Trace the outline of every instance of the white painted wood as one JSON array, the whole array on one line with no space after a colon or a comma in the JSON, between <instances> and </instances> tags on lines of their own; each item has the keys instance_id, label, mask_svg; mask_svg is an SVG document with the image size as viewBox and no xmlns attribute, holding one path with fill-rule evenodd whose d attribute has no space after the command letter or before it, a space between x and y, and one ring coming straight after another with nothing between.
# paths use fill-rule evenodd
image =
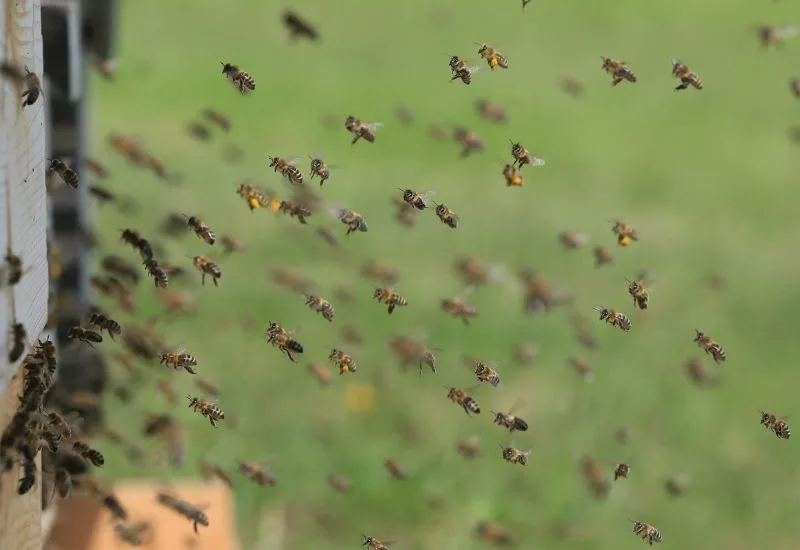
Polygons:
<instances>
[{"instance_id":1,"label":"white painted wood","mask_svg":"<svg viewBox=\"0 0 800 550\"><path fill-rule=\"evenodd\" d=\"M8 365L7 357L10 341L7 335L10 326L15 320L24 324L28 332L29 343L39 337L47 318L48 281L46 246L47 211L45 185L45 130L44 101L42 97L33 105L23 110L20 85L0 78L0 250L2 257L8 248L21 257L26 272L18 286L0 288L0 394L5 390L18 365ZM43 80L43 48L41 32L41 0L0 0L0 59L32 70Z\"/></svg>"}]
</instances>

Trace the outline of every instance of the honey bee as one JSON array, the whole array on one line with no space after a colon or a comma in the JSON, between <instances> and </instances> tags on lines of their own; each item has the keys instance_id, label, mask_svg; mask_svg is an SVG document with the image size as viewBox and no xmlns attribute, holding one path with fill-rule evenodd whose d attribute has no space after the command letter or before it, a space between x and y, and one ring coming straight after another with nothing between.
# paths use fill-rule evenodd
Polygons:
<instances>
[{"instance_id":1,"label":"honey bee","mask_svg":"<svg viewBox=\"0 0 800 550\"><path fill-rule=\"evenodd\" d=\"M627 290L633 299L634 306L642 310L647 309L649 303L650 293L647 282L641 279L639 279L632 281L628 280L629 285Z\"/></svg>"},{"instance_id":2,"label":"honey bee","mask_svg":"<svg viewBox=\"0 0 800 550\"><path fill-rule=\"evenodd\" d=\"M16 363L25 351L27 338L27 332L23 323L14 323L11 328L12 343L8 353L8 359L11 364Z\"/></svg>"},{"instance_id":3,"label":"honey bee","mask_svg":"<svg viewBox=\"0 0 800 550\"><path fill-rule=\"evenodd\" d=\"M470 326L470 319L476 318L479 314L476 307L468 304L459 297L454 297L441 300L440 305L441 310L455 318L460 318L466 326Z\"/></svg>"},{"instance_id":4,"label":"honey bee","mask_svg":"<svg viewBox=\"0 0 800 550\"><path fill-rule=\"evenodd\" d=\"M511 464L518 464L523 466L527 465L529 454L530 456L531 451L523 451L514 447L513 443L507 446L499 445L502 450L502 458Z\"/></svg>"},{"instance_id":5,"label":"honey bee","mask_svg":"<svg viewBox=\"0 0 800 550\"><path fill-rule=\"evenodd\" d=\"M509 164L505 164L502 173L506 181L507 187L520 187L524 185L524 179L519 170L514 166Z\"/></svg>"},{"instance_id":6,"label":"honey bee","mask_svg":"<svg viewBox=\"0 0 800 550\"><path fill-rule=\"evenodd\" d=\"M578 234L570 232L561 232L558 237L560 242L565 248L570 249L576 249L582 246L586 243L587 239L586 234Z\"/></svg>"},{"instance_id":7,"label":"honey bee","mask_svg":"<svg viewBox=\"0 0 800 550\"><path fill-rule=\"evenodd\" d=\"M587 455L584 455L580 458L579 465L580 470L588 487L596 498L601 499L605 498L608 494L611 488L611 483L605 469L601 465L598 461Z\"/></svg>"},{"instance_id":8,"label":"honey bee","mask_svg":"<svg viewBox=\"0 0 800 550\"><path fill-rule=\"evenodd\" d=\"M534 344L527 343L515 346L513 353L515 361L521 365L527 366L534 364L539 352L539 347Z\"/></svg>"},{"instance_id":9,"label":"honey bee","mask_svg":"<svg viewBox=\"0 0 800 550\"><path fill-rule=\"evenodd\" d=\"M445 130L441 125L437 124L433 124L428 127L430 136L437 141L443 142L447 140L448 138L447 132Z\"/></svg>"},{"instance_id":10,"label":"honey bee","mask_svg":"<svg viewBox=\"0 0 800 550\"><path fill-rule=\"evenodd\" d=\"M413 207L419 210L423 210L430 206L432 197L436 194L435 191L426 191L421 194L410 189L400 189L403 193L403 200Z\"/></svg>"},{"instance_id":11,"label":"honey bee","mask_svg":"<svg viewBox=\"0 0 800 550\"><path fill-rule=\"evenodd\" d=\"M453 131L453 139L462 146L461 158L466 158L474 153L483 151L485 147L484 143L476 133L463 127L455 127Z\"/></svg>"},{"instance_id":12,"label":"honey bee","mask_svg":"<svg viewBox=\"0 0 800 550\"><path fill-rule=\"evenodd\" d=\"M442 386L449 390L447 397L455 403L462 407L467 415L471 413L480 414L480 407L476 401L472 397L468 395L467 391L454 387Z\"/></svg>"},{"instance_id":13,"label":"honey bee","mask_svg":"<svg viewBox=\"0 0 800 550\"><path fill-rule=\"evenodd\" d=\"M681 476L671 477L666 480L664 484L664 487L668 494L673 497L677 497L681 496L686 492L689 480L687 476L683 475Z\"/></svg>"},{"instance_id":14,"label":"honey bee","mask_svg":"<svg viewBox=\"0 0 800 550\"><path fill-rule=\"evenodd\" d=\"M476 287L487 284L501 281L504 277L504 267L498 264L494 265L488 265L484 264L472 256L462 256L455 259L453 266L455 272L458 278L462 281L464 285Z\"/></svg>"},{"instance_id":15,"label":"honey bee","mask_svg":"<svg viewBox=\"0 0 800 550\"><path fill-rule=\"evenodd\" d=\"M302 206L285 200L281 200L278 207L278 211L288 214L291 217L297 217L299 222L302 224L307 224L306 217L311 216L312 214L311 210Z\"/></svg>"},{"instance_id":16,"label":"honey bee","mask_svg":"<svg viewBox=\"0 0 800 550\"><path fill-rule=\"evenodd\" d=\"M392 203L396 209L395 220L401 225L407 227L413 227L417 221L415 215L417 211L415 208L403 200L402 195L392 195Z\"/></svg>"},{"instance_id":17,"label":"honey bee","mask_svg":"<svg viewBox=\"0 0 800 550\"><path fill-rule=\"evenodd\" d=\"M333 348L330 353L328 359L339 367L340 375L347 373L355 373L357 370L357 365L354 359L350 355L339 349Z\"/></svg>"},{"instance_id":18,"label":"honey bee","mask_svg":"<svg viewBox=\"0 0 800 550\"><path fill-rule=\"evenodd\" d=\"M87 170L100 179L106 179L110 174L110 170L106 166L96 159L90 157L86 157L85 162Z\"/></svg>"},{"instance_id":19,"label":"honey bee","mask_svg":"<svg viewBox=\"0 0 800 550\"><path fill-rule=\"evenodd\" d=\"M248 249L244 243L233 237L228 235L223 235L220 241L224 249L222 254L230 254L234 252L244 252Z\"/></svg>"},{"instance_id":20,"label":"honey bee","mask_svg":"<svg viewBox=\"0 0 800 550\"><path fill-rule=\"evenodd\" d=\"M593 254L595 262L595 268L598 268L613 261L613 258L609 251L603 247L598 245L593 248Z\"/></svg>"},{"instance_id":21,"label":"honey bee","mask_svg":"<svg viewBox=\"0 0 800 550\"><path fill-rule=\"evenodd\" d=\"M601 306L595 306L593 309L600 312L600 320L610 324L614 327L616 327L626 332L630 331L632 326L630 319L624 314L617 312L614 310Z\"/></svg>"},{"instance_id":22,"label":"honey bee","mask_svg":"<svg viewBox=\"0 0 800 550\"><path fill-rule=\"evenodd\" d=\"M96 326L101 330L106 330L113 341L115 335L120 335L122 332L121 326L114 320L104 314L95 312L90 316L89 324Z\"/></svg>"},{"instance_id":23,"label":"honey bee","mask_svg":"<svg viewBox=\"0 0 800 550\"><path fill-rule=\"evenodd\" d=\"M55 488L61 498L65 499L70 497L72 493L72 480L70 472L64 468L58 468L55 473L54 478L54 482Z\"/></svg>"},{"instance_id":24,"label":"honey bee","mask_svg":"<svg viewBox=\"0 0 800 550\"><path fill-rule=\"evenodd\" d=\"M326 386L331 383L331 377L329 371L322 365L318 363L313 363L309 366L309 370L321 385Z\"/></svg>"},{"instance_id":25,"label":"honey bee","mask_svg":"<svg viewBox=\"0 0 800 550\"><path fill-rule=\"evenodd\" d=\"M390 550L389 547L373 537L372 536L362 535L364 539L362 546L367 546L367 550Z\"/></svg>"},{"instance_id":26,"label":"honey bee","mask_svg":"<svg viewBox=\"0 0 800 550\"><path fill-rule=\"evenodd\" d=\"M483 361L478 361L472 360L472 368L474 368L474 372L479 382L488 382L491 386L495 387L499 386L501 379L496 369Z\"/></svg>"},{"instance_id":27,"label":"honey bee","mask_svg":"<svg viewBox=\"0 0 800 550\"><path fill-rule=\"evenodd\" d=\"M55 158L50 160L48 167L48 172L53 172L57 173L64 183L77 190L79 183L79 178L77 172L66 163L60 159Z\"/></svg>"},{"instance_id":28,"label":"honey bee","mask_svg":"<svg viewBox=\"0 0 800 550\"><path fill-rule=\"evenodd\" d=\"M472 79L472 75L480 69L478 65L472 66L467 66L466 62L462 60L457 56L451 56L449 63L449 66L451 70L451 77L450 81L461 80L466 85L471 84Z\"/></svg>"},{"instance_id":29,"label":"honey bee","mask_svg":"<svg viewBox=\"0 0 800 550\"><path fill-rule=\"evenodd\" d=\"M159 492L157 496L157 501L164 506L171 509L181 515L192 521L194 531L198 534L198 525L209 526L209 519L203 511L206 506L195 506L185 501L178 499L174 496L167 493Z\"/></svg>"},{"instance_id":30,"label":"honey bee","mask_svg":"<svg viewBox=\"0 0 800 550\"><path fill-rule=\"evenodd\" d=\"M155 286L159 288L166 288L169 284L169 277L166 271L160 266L156 260L152 258L147 258L144 262L145 269L149 276L153 278Z\"/></svg>"},{"instance_id":31,"label":"honey bee","mask_svg":"<svg viewBox=\"0 0 800 550\"><path fill-rule=\"evenodd\" d=\"M152 247L148 241L142 237L136 230L130 229L125 229L121 231L121 240L130 245L139 252L141 256L144 260L151 259L154 257L154 252Z\"/></svg>"},{"instance_id":32,"label":"honey bee","mask_svg":"<svg viewBox=\"0 0 800 550\"><path fill-rule=\"evenodd\" d=\"M527 6L532 0L522 0L522 6L523 12Z\"/></svg>"},{"instance_id":33,"label":"honey bee","mask_svg":"<svg viewBox=\"0 0 800 550\"><path fill-rule=\"evenodd\" d=\"M214 110L206 109L203 113L205 118L227 132L231 130L232 124L230 118L229 118Z\"/></svg>"},{"instance_id":34,"label":"honey bee","mask_svg":"<svg viewBox=\"0 0 800 550\"><path fill-rule=\"evenodd\" d=\"M303 346L296 340L279 324L275 322L270 322L266 330L265 334L269 343L287 355L291 361L295 361L291 353L303 353Z\"/></svg>"},{"instance_id":35,"label":"honey bee","mask_svg":"<svg viewBox=\"0 0 800 550\"><path fill-rule=\"evenodd\" d=\"M35 104L42 92L41 82L38 76L26 67L24 67L24 73L17 67L4 61L0 67L0 74L5 77L15 82L25 89L21 95L23 108Z\"/></svg>"},{"instance_id":36,"label":"honey bee","mask_svg":"<svg viewBox=\"0 0 800 550\"><path fill-rule=\"evenodd\" d=\"M724 362L726 359L726 352L721 345L702 332L696 329L696 335L693 341L708 354L711 355L716 363Z\"/></svg>"},{"instance_id":37,"label":"honey bee","mask_svg":"<svg viewBox=\"0 0 800 550\"><path fill-rule=\"evenodd\" d=\"M789 417L778 418L774 415L760 410L761 418L760 423L768 429L773 431L778 438L788 440L790 437L790 429L786 420Z\"/></svg>"},{"instance_id":38,"label":"honey bee","mask_svg":"<svg viewBox=\"0 0 800 550\"><path fill-rule=\"evenodd\" d=\"M339 493L346 494L350 492L352 488L352 485L349 480L344 477L340 475L330 475L327 479L330 486Z\"/></svg>"},{"instance_id":39,"label":"honey bee","mask_svg":"<svg viewBox=\"0 0 800 550\"><path fill-rule=\"evenodd\" d=\"M795 96L796 97L800 98L800 79L792 79L790 82L790 89L791 91Z\"/></svg>"},{"instance_id":40,"label":"honey bee","mask_svg":"<svg viewBox=\"0 0 800 550\"><path fill-rule=\"evenodd\" d=\"M239 472L251 481L261 486L276 486L276 480L267 468L266 464L260 463L241 463L239 466Z\"/></svg>"},{"instance_id":41,"label":"honey bee","mask_svg":"<svg viewBox=\"0 0 800 550\"><path fill-rule=\"evenodd\" d=\"M312 310L321 314L324 318L330 322L333 321L335 313L333 306L325 299L319 296L305 294L305 304Z\"/></svg>"},{"instance_id":42,"label":"honey bee","mask_svg":"<svg viewBox=\"0 0 800 550\"><path fill-rule=\"evenodd\" d=\"M397 480L401 480L407 478L407 473L405 469L393 458L389 458L384 462L384 466L389 473L391 477Z\"/></svg>"},{"instance_id":43,"label":"honey bee","mask_svg":"<svg viewBox=\"0 0 800 550\"><path fill-rule=\"evenodd\" d=\"M672 59L672 75L680 80L681 84L676 87L675 90L684 90L691 86L698 90L702 90L704 85L700 77L695 73L686 65L675 59Z\"/></svg>"},{"instance_id":44,"label":"honey bee","mask_svg":"<svg viewBox=\"0 0 800 550\"><path fill-rule=\"evenodd\" d=\"M528 425L525 420L512 414L516 406L514 406L506 413L491 411L494 416L493 423L506 429L510 432L517 431L528 431Z\"/></svg>"},{"instance_id":45,"label":"honey bee","mask_svg":"<svg viewBox=\"0 0 800 550\"><path fill-rule=\"evenodd\" d=\"M563 92L573 97L577 98L582 96L584 89L583 85L579 81L571 77L567 77L560 80L559 84Z\"/></svg>"},{"instance_id":46,"label":"honey bee","mask_svg":"<svg viewBox=\"0 0 800 550\"><path fill-rule=\"evenodd\" d=\"M611 230L617 237L618 245L622 247L627 247L631 241L639 241L639 234L634 228L620 221L614 221Z\"/></svg>"},{"instance_id":47,"label":"honey bee","mask_svg":"<svg viewBox=\"0 0 800 550\"><path fill-rule=\"evenodd\" d=\"M614 472L614 479L615 481L620 478L627 479L630 472L631 468L628 464L624 463L620 463L615 465Z\"/></svg>"},{"instance_id":48,"label":"honey bee","mask_svg":"<svg viewBox=\"0 0 800 550\"><path fill-rule=\"evenodd\" d=\"M255 90L255 80L251 75L244 71L240 70L238 66L227 63L221 62L223 66L222 72L230 81L234 85L239 89L240 93L245 94L249 93Z\"/></svg>"},{"instance_id":49,"label":"honey bee","mask_svg":"<svg viewBox=\"0 0 800 550\"><path fill-rule=\"evenodd\" d=\"M792 24L779 26L765 25L758 27L757 32L763 47L775 46L780 47L784 46L785 42L797 35L797 27Z\"/></svg>"},{"instance_id":50,"label":"honey bee","mask_svg":"<svg viewBox=\"0 0 800 550\"><path fill-rule=\"evenodd\" d=\"M237 194L246 201L250 210L252 211L258 208L264 208L268 206L270 202L267 196L263 192L248 184L242 182L237 189Z\"/></svg>"},{"instance_id":51,"label":"honey bee","mask_svg":"<svg viewBox=\"0 0 800 550\"><path fill-rule=\"evenodd\" d=\"M513 545L515 539L511 532L500 524L491 522L482 521L477 523L475 530L477 536L487 542L495 544L499 546L504 546Z\"/></svg>"},{"instance_id":52,"label":"honey bee","mask_svg":"<svg viewBox=\"0 0 800 550\"><path fill-rule=\"evenodd\" d=\"M602 68L604 71L612 76L612 87L616 86L624 80L634 83L637 83L637 77L624 61L620 61L612 58L607 58L600 56L603 60Z\"/></svg>"},{"instance_id":53,"label":"honey bee","mask_svg":"<svg viewBox=\"0 0 800 550\"><path fill-rule=\"evenodd\" d=\"M457 452L463 457L467 459L475 458L480 452L480 440L478 436L474 435L465 440L457 442L456 447Z\"/></svg>"},{"instance_id":54,"label":"honey bee","mask_svg":"<svg viewBox=\"0 0 800 550\"><path fill-rule=\"evenodd\" d=\"M663 538L661 533L653 526L647 523L639 521L630 520L633 525L633 532L649 545L662 542Z\"/></svg>"},{"instance_id":55,"label":"honey bee","mask_svg":"<svg viewBox=\"0 0 800 550\"><path fill-rule=\"evenodd\" d=\"M710 368L707 364L698 360L694 359L687 362L686 365L687 374L695 385L702 388L715 386L720 382L716 372Z\"/></svg>"},{"instance_id":56,"label":"honey bee","mask_svg":"<svg viewBox=\"0 0 800 550\"><path fill-rule=\"evenodd\" d=\"M114 530L122 541L132 546L142 546L147 539L144 535L152 529L152 525L147 522L140 522L135 524L129 525L122 523L117 523L114 528Z\"/></svg>"},{"instance_id":57,"label":"honey bee","mask_svg":"<svg viewBox=\"0 0 800 550\"><path fill-rule=\"evenodd\" d=\"M309 156L311 160L310 167L311 177L310 175L310 180L313 180L316 175L320 178L319 184L321 188L330 176L330 168L322 159Z\"/></svg>"},{"instance_id":58,"label":"honey bee","mask_svg":"<svg viewBox=\"0 0 800 550\"><path fill-rule=\"evenodd\" d=\"M387 309L389 315L392 314L396 307L404 307L408 305L407 300L392 290L378 287L374 289L373 298L379 302L388 306Z\"/></svg>"},{"instance_id":59,"label":"honey bee","mask_svg":"<svg viewBox=\"0 0 800 550\"><path fill-rule=\"evenodd\" d=\"M501 106L486 99L477 99L474 105L480 115L487 120L498 123L503 123L507 122L507 115L505 109Z\"/></svg>"},{"instance_id":60,"label":"honey bee","mask_svg":"<svg viewBox=\"0 0 800 550\"><path fill-rule=\"evenodd\" d=\"M362 138L368 142L373 143L375 142L375 133L379 128L383 127L383 123L379 122L371 123L364 123L359 119L351 115L346 118L345 124L345 128L354 136L350 144L355 144L358 140Z\"/></svg>"},{"instance_id":61,"label":"honey bee","mask_svg":"<svg viewBox=\"0 0 800 550\"><path fill-rule=\"evenodd\" d=\"M382 284L389 285L397 284L400 279L400 273L396 268L390 265L384 264L375 261L371 261L364 264L360 269L360 273L363 277Z\"/></svg>"},{"instance_id":62,"label":"honey bee","mask_svg":"<svg viewBox=\"0 0 800 550\"><path fill-rule=\"evenodd\" d=\"M213 402L193 396L187 395L189 402L189 408L208 418L212 426L216 427L217 422L225 418L225 415L217 403Z\"/></svg>"},{"instance_id":63,"label":"honey bee","mask_svg":"<svg viewBox=\"0 0 800 550\"><path fill-rule=\"evenodd\" d=\"M98 451L90 446L86 443L81 441L74 441L72 449L74 452L93 465L97 467L102 467L105 462L103 455Z\"/></svg>"},{"instance_id":64,"label":"honey bee","mask_svg":"<svg viewBox=\"0 0 800 550\"><path fill-rule=\"evenodd\" d=\"M193 265L201 274L201 284L204 285L206 275L210 276L215 286L219 286L218 280L221 278L222 274L221 270L218 265L206 256L195 256L193 259Z\"/></svg>"},{"instance_id":65,"label":"honey bee","mask_svg":"<svg viewBox=\"0 0 800 550\"><path fill-rule=\"evenodd\" d=\"M192 374L196 374L195 368L198 364L196 358L188 353L184 348L179 348L172 351L164 352L159 355L159 363L175 370L183 369Z\"/></svg>"},{"instance_id":66,"label":"honey bee","mask_svg":"<svg viewBox=\"0 0 800 550\"><path fill-rule=\"evenodd\" d=\"M490 69L493 70L498 66L504 69L508 68L507 58L494 48L486 44L474 43L480 47L477 53L486 60Z\"/></svg>"},{"instance_id":67,"label":"honey bee","mask_svg":"<svg viewBox=\"0 0 800 550\"><path fill-rule=\"evenodd\" d=\"M339 221L348 227L346 234L346 236L356 231L363 232L368 232L368 225L363 216L351 209L343 208L334 208L330 211Z\"/></svg>"},{"instance_id":68,"label":"honey bee","mask_svg":"<svg viewBox=\"0 0 800 550\"><path fill-rule=\"evenodd\" d=\"M146 155L137 140L132 137L111 133L108 137L109 143L115 150L126 158L131 163L138 166L144 166L146 163Z\"/></svg>"},{"instance_id":69,"label":"honey bee","mask_svg":"<svg viewBox=\"0 0 800 550\"><path fill-rule=\"evenodd\" d=\"M283 22L289 31L291 39L294 39L304 37L311 41L315 41L319 39L319 33L312 25L290 10L287 10L283 16Z\"/></svg>"},{"instance_id":70,"label":"honey bee","mask_svg":"<svg viewBox=\"0 0 800 550\"><path fill-rule=\"evenodd\" d=\"M450 208L443 204L436 204L435 213L436 215L442 222L444 224L451 228L455 229L458 227L460 219Z\"/></svg>"},{"instance_id":71,"label":"honey bee","mask_svg":"<svg viewBox=\"0 0 800 550\"><path fill-rule=\"evenodd\" d=\"M275 172L280 172L292 185L299 185L303 184L303 176L299 169L295 166L296 160L287 160L276 157L268 156L270 162L269 167L273 168Z\"/></svg>"},{"instance_id":72,"label":"honey bee","mask_svg":"<svg viewBox=\"0 0 800 550\"><path fill-rule=\"evenodd\" d=\"M188 216L184 214L184 217L187 221L188 226L192 229L199 238L211 246L216 242L216 238L215 234L204 221L194 216Z\"/></svg>"},{"instance_id":73,"label":"honey bee","mask_svg":"<svg viewBox=\"0 0 800 550\"><path fill-rule=\"evenodd\" d=\"M514 159L512 166L518 165L520 171L524 165L539 166L545 166L545 160L532 155L521 143L510 140L511 146L511 153Z\"/></svg>"},{"instance_id":74,"label":"honey bee","mask_svg":"<svg viewBox=\"0 0 800 550\"><path fill-rule=\"evenodd\" d=\"M102 343L103 340L102 335L95 331L77 326L73 326L68 331L67 338L77 340L86 344L93 348L94 348L94 343Z\"/></svg>"},{"instance_id":75,"label":"honey bee","mask_svg":"<svg viewBox=\"0 0 800 550\"><path fill-rule=\"evenodd\" d=\"M587 382L592 382L594 379L594 374L590 364L585 359L575 356L569 356L568 361L569 365Z\"/></svg>"}]
</instances>

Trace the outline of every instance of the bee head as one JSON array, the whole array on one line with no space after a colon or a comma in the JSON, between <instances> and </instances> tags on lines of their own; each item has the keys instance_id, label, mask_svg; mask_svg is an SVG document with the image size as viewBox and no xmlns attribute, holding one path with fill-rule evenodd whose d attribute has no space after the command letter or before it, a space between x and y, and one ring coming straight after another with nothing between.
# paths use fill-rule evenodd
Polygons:
<instances>
[{"instance_id":1,"label":"bee head","mask_svg":"<svg viewBox=\"0 0 800 550\"><path fill-rule=\"evenodd\" d=\"M454 69L459 65L460 61L459 57L457 56L451 56L449 63L449 66Z\"/></svg>"},{"instance_id":2,"label":"bee head","mask_svg":"<svg viewBox=\"0 0 800 550\"><path fill-rule=\"evenodd\" d=\"M223 66L222 73L225 74L233 71L233 67L231 64L222 62L221 63Z\"/></svg>"},{"instance_id":3,"label":"bee head","mask_svg":"<svg viewBox=\"0 0 800 550\"><path fill-rule=\"evenodd\" d=\"M410 202L413 198L414 197L414 193L411 189L407 189L403 191L403 199L406 201Z\"/></svg>"},{"instance_id":4,"label":"bee head","mask_svg":"<svg viewBox=\"0 0 800 550\"><path fill-rule=\"evenodd\" d=\"M436 204L435 214L440 217L445 215L447 211L447 207L446 206L442 204L438 204L437 206Z\"/></svg>"}]
</instances>

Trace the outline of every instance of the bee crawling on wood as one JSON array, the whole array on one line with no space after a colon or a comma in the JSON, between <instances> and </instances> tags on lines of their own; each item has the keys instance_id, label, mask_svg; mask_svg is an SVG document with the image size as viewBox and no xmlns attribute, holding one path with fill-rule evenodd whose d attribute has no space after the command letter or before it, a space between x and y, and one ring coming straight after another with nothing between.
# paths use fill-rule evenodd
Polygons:
<instances>
[{"instance_id":1,"label":"bee crawling on wood","mask_svg":"<svg viewBox=\"0 0 800 550\"><path fill-rule=\"evenodd\" d=\"M624 80L634 83L637 83L637 78L631 69L627 66L625 62L610 58L601 57L603 60L602 69L612 76L612 87L616 86Z\"/></svg>"},{"instance_id":2,"label":"bee crawling on wood","mask_svg":"<svg viewBox=\"0 0 800 550\"><path fill-rule=\"evenodd\" d=\"M626 332L630 332L632 325L628 316L606 307L602 306L595 306L593 309L600 312L600 320L610 324Z\"/></svg>"},{"instance_id":3,"label":"bee crawling on wood","mask_svg":"<svg viewBox=\"0 0 800 550\"><path fill-rule=\"evenodd\" d=\"M3 62L0 66L0 74L21 86L24 90L21 95L23 108L35 104L42 92L41 82L38 76L26 66L22 69L7 62Z\"/></svg>"},{"instance_id":4,"label":"bee crawling on wood","mask_svg":"<svg viewBox=\"0 0 800 550\"><path fill-rule=\"evenodd\" d=\"M195 506L185 501L177 499L176 497L167 493L160 492L157 496L158 502L192 521L195 533L198 533L198 525L209 526L209 519L203 511L206 506Z\"/></svg>"},{"instance_id":5,"label":"bee crawling on wood","mask_svg":"<svg viewBox=\"0 0 800 550\"><path fill-rule=\"evenodd\" d=\"M95 343L102 343L103 339L102 335L99 332L78 326L73 326L68 331L67 338L77 340L86 344L93 348Z\"/></svg>"},{"instance_id":6,"label":"bee crawling on wood","mask_svg":"<svg viewBox=\"0 0 800 550\"><path fill-rule=\"evenodd\" d=\"M229 63L221 62L223 66L222 73L230 80L232 84L236 86L243 95L251 92L255 90L255 81L253 77L246 72L241 70L238 66Z\"/></svg>"},{"instance_id":7,"label":"bee crawling on wood","mask_svg":"<svg viewBox=\"0 0 800 550\"><path fill-rule=\"evenodd\" d=\"M212 426L216 427L217 422L225 418L225 415L217 403L213 402L193 396L187 395L189 402L189 408L208 418Z\"/></svg>"},{"instance_id":8,"label":"bee crawling on wood","mask_svg":"<svg viewBox=\"0 0 800 550\"><path fill-rule=\"evenodd\" d=\"M518 464L522 466L527 465L529 454L530 456L531 451L523 451L515 447L513 443L506 446L501 445L499 446L502 450L502 458L511 464Z\"/></svg>"},{"instance_id":9,"label":"bee crawling on wood","mask_svg":"<svg viewBox=\"0 0 800 550\"><path fill-rule=\"evenodd\" d=\"M727 356L725 349L717 342L699 330L695 329L696 335L693 341L708 354L710 354L716 363L720 363L725 361Z\"/></svg>"}]
</instances>

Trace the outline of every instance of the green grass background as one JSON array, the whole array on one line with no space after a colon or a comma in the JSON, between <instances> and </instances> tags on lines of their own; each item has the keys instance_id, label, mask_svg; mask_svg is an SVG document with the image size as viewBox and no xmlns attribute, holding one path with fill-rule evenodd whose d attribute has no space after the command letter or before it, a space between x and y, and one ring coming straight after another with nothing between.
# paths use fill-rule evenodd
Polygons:
<instances>
[{"instance_id":1,"label":"green grass background","mask_svg":"<svg viewBox=\"0 0 800 550\"><path fill-rule=\"evenodd\" d=\"M523 15L517 0L294 2L293 7L321 29L322 42L289 44L279 18L285 6L252 0L175 2L140 0L122 3L118 77L112 84L93 76L92 150L115 172L109 188L136 197L142 213L125 219L110 207L96 212L103 250L120 252L116 229L131 225L154 239L159 221L169 210L199 214L218 232L245 240L250 251L223 261L221 287L200 287L198 276L183 285L196 291L200 315L164 328L168 341L183 344L198 358L200 372L222 386L221 404L231 420L215 430L182 404L172 409L147 385L131 408L108 399L110 426L135 437L132 410L173 411L192 433L188 463L180 470L142 471L111 448L106 469L115 478L195 476L197 461L205 457L232 469L239 459L270 460L279 485L264 490L237 478L237 515L243 548L255 548L258 517L265 508L287 509L287 548L356 548L363 533L397 541L397 548L483 548L470 531L479 520L499 521L515 532L523 548L638 548L627 518L647 520L662 531L667 548L796 548L800 539L798 454L794 441L780 441L758 425L758 409L794 415L798 305L797 147L787 137L787 128L798 121L797 101L788 90L800 42L769 52L759 47L752 25L793 22L800 14L793 2L535 0ZM367 217L369 233L352 235L334 252L313 233L316 225L345 228L318 212L307 227L263 211L249 212L233 188L247 176L278 190L284 185L266 166L266 155L303 158L317 152L339 167L321 192L327 201L353 208ZM566 309L539 316L524 316L515 271L530 266L576 294L575 307L594 321L591 306L601 303L632 314L632 333L591 324L601 346L587 355L573 339ZM438 311L438 300L461 292L450 265L456 256L466 253L507 266L507 282L480 289L471 299L482 315L470 328ZM343 284L357 296L356 303L336 305L336 321L331 325L268 280L268 271L282 265L311 277L324 297ZM454 232L426 211L412 230L393 222L392 194L403 187L432 190L463 218ZM352 350L361 369L323 389L305 370L310 361L324 362L345 323L360 329L368 343ZM702 392L687 382L682 365L702 353L692 342L695 327L708 332L728 349L722 388ZM138 135L185 182L173 187L130 167L105 144L111 130ZM470 387L474 382L462 354L498 360L504 385L474 391L485 412L470 419L446 398L442 384ZM442 349L438 374L400 371L386 346L388 336L403 333L428 336L430 345ZM403 272L397 289L410 303L390 317L370 297L374 285L358 276L358 267L370 259L392 263ZM489 409L506 409L519 400L532 429L513 438L533 455L526 469L503 463L498 447L510 438L490 422ZM617 483L605 503L591 499L574 460L583 451L608 464L630 461L631 479ZM477 62L473 41L489 42L509 57L509 71L479 71L470 87L448 82L447 60L453 53ZM526 169L527 186L508 190L499 174L512 137L548 162L543 169ZM435 142L426 131L429 123L462 124L478 132L487 144L485 153L461 161L456 144ZM298 328L307 351L295 365L265 343L260 328L270 319ZM187 138L186 124L207 106L231 115L235 129L205 145ZM556 238L562 230L580 231L615 251L614 264L596 271L589 250L563 251ZM633 311L624 282L644 268L657 280L648 314ZM349 413L343 404L346 387L367 381L377 386L377 408L367 416ZM385 123L375 143L352 146L342 123L347 114ZM257 93L243 99L223 80L219 61L235 62L256 77ZM675 56L689 64L706 81L704 91L674 92L669 62ZM626 60L640 80L614 89L600 67L600 55ZM506 105L511 121L502 127L478 118L472 103L482 96ZM164 241L171 260L191 266L187 257L210 250L189 234L176 242ZM643 238L627 249L616 249L608 220L618 218L635 226ZM472 434L481 435L485 453L472 463L458 457L453 444ZM530 340L540 344L539 361L529 368L514 364L512 348ZM565 362L571 354L586 355L596 371L594 384L583 383ZM689 494L671 500L661 487L666 476L692 474ZM151 285L139 288L141 320L161 313ZM355 484L351 495L334 494L324 480L331 473L344 474ZM410 470L406 482L390 480L381 463L391 455ZM562 77L576 77L586 88L580 100L564 94L557 84ZM191 389L189 377L146 365L153 378L171 375L182 394ZM240 165L224 163L221 149L233 142L247 152ZM393 115L398 104L412 108L418 122L404 128ZM712 272L728 278L725 291L711 291L702 282ZM445 509L433 512L424 502L430 493L445 496ZM627 426L632 440L623 446L611 437L616 427ZM554 524L572 525L574 536L561 540L552 533ZM316 525L313 510L332 513L333 526ZM243 330L241 317L252 316L259 330ZM331 129L320 122L329 114L342 121Z\"/></svg>"}]
</instances>

